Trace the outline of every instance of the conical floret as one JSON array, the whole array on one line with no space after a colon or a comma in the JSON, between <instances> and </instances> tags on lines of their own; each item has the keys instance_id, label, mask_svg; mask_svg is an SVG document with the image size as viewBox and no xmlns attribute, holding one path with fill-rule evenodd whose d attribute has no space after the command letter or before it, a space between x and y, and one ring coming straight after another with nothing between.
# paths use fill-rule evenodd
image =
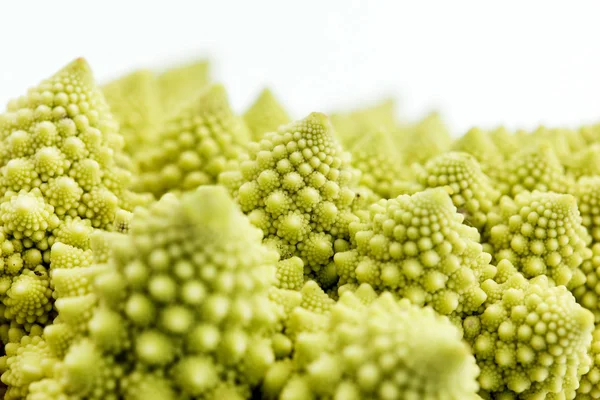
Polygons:
<instances>
[{"instance_id":1,"label":"conical floret","mask_svg":"<svg viewBox=\"0 0 600 400\"><path fill-rule=\"evenodd\" d=\"M229 160L237 158L242 152L243 146L248 139L247 132L243 126L243 121L233 113L229 105L227 94L223 86L216 84L210 86L200 93L195 100L188 104L165 123L158 139L161 145L150 149L139 156L141 172L136 188L142 191L147 190L159 196L169 191L190 191L203 184L215 183L218 175L222 172Z\"/></svg>"},{"instance_id":2,"label":"conical floret","mask_svg":"<svg viewBox=\"0 0 600 400\"><path fill-rule=\"evenodd\" d=\"M370 217L368 223L352 224L351 228L357 248L336 254L334 259L340 279L339 285L347 284L368 283L378 292L389 291L418 305L432 307L441 314L458 316L476 311L487 298L480 287L483 281L494 276L495 268L490 265L491 255L483 252L476 229L462 224L463 217L456 209L447 193L442 188L425 190L412 196L402 195L395 199L382 200L370 207Z\"/></svg>"},{"instance_id":3,"label":"conical floret","mask_svg":"<svg viewBox=\"0 0 600 400\"><path fill-rule=\"evenodd\" d=\"M132 221L130 234L114 242L112 254L107 265L95 278L96 296L71 297L70 306L59 314L67 325L87 321L85 330L80 330L62 355L57 355L55 375L41 374L38 378L47 378L31 385L30 391L50 396L58 385L62 392L78 398L94 399L117 398L152 386L145 374L152 373L159 391L169 398L178 393L191 397L211 397L228 387L244 399L259 382L274 358L269 339L275 329L280 309L268 299L268 290L275 282L275 265L278 255L261 244L262 233L249 222L222 187L207 186L186 194L179 199L169 194L148 208L137 210ZM90 299L92 308L91 315L86 316L83 306L84 299ZM50 329L45 333L53 339L53 346L59 343L57 334ZM8 376L15 376L20 370L13 370Z\"/></svg>"},{"instance_id":4,"label":"conical floret","mask_svg":"<svg viewBox=\"0 0 600 400\"><path fill-rule=\"evenodd\" d=\"M51 278L51 247L63 241L84 251L89 247L88 235L93 229L112 230L115 217L121 208L130 209L147 200L128 191L131 176L130 172L119 166L122 143L117 124L108 110L108 106L102 93L96 85L89 66L85 60L80 58L72 62L52 76L29 90L27 94L10 102L5 113L0 116L0 209L2 253L1 258L4 267L0 276L10 288L0 293L0 298L5 307L3 324L29 332L35 324L45 325L51 322L55 315ZM87 228L79 229L74 221L81 221ZM20 296L22 292L31 295Z\"/></svg>"},{"instance_id":5,"label":"conical floret","mask_svg":"<svg viewBox=\"0 0 600 400\"><path fill-rule=\"evenodd\" d=\"M352 292L345 292L332 310L329 322L323 332L301 334L298 338L298 348L295 358L296 371L292 372L282 387L275 385L276 381L267 380L264 390L268 398L274 398L280 389L280 399L312 398L361 399L367 398L378 399L396 398L403 399L475 399L478 388L476 378L478 371L475 361L467 346L461 341L460 332L447 318L439 316L429 308L422 309L404 300L399 302L388 292L366 304ZM285 363L272 367L269 378L284 373ZM315 345L321 347L318 352L313 351Z\"/></svg>"},{"instance_id":6,"label":"conical floret","mask_svg":"<svg viewBox=\"0 0 600 400\"><path fill-rule=\"evenodd\" d=\"M262 91L252 105L246 111L243 117L246 124L251 132L253 140L259 140L264 133L275 131L280 126L290 122L290 118L287 112L279 102L272 92L267 88Z\"/></svg>"},{"instance_id":7,"label":"conical floret","mask_svg":"<svg viewBox=\"0 0 600 400\"><path fill-rule=\"evenodd\" d=\"M351 207L356 195L349 187L355 179L354 171L350 166L348 154L344 152L334 136L334 132L327 116L320 113L312 113L304 119L280 127L277 132L266 133L262 139L249 145L249 158L220 176L219 182L228 188L236 201L254 224L263 230L266 242L278 250L283 259L293 256L299 256L310 271L317 272L331 261L335 246L344 246L348 239L348 224L358 219L352 214Z\"/></svg>"},{"instance_id":8,"label":"conical floret","mask_svg":"<svg viewBox=\"0 0 600 400\"><path fill-rule=\"evenodd\" d=\"M157 77L151 70L138 70L130 73L103 86L102 90L110 107L112 113L120 126L120 132L124 140L124 151L132 157L138 153L155 144L157 133L163 121L163 113L160 88Z\"/></svg>"}]
</instances>

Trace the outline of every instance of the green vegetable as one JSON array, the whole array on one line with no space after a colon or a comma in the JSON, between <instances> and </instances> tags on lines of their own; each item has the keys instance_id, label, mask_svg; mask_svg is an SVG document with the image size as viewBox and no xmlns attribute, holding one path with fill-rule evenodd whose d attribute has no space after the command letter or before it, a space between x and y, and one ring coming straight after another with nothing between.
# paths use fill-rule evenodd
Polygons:
<instances>
[{"instance_id":1,"label":"green vegetable","mask_svg":"<svg viewBox=\"0 0 600 400\"><path fill-rule=\"evenodd\" d=\"M139 69L98 89L86 62L79 58L11 103L0 117L0 336L4 352L0 359L4 398L34 400L215 400L220 399L543 400L600 399L600 215L597 149L600 144L600 124L573 129L539 127L534 132L472 129L454 141L437 112L413 123L397 123L394 100L384 100L368 108L326 116L316 111L295 122L267 89L241 117L232 110L224 86L208 82L206 61L179 67L159 74Z\"/></svg>"},{"instance_id":2,"label":"green vegetable","mask_svg":"<svg viewBox=\"0 0 600 400\"><path fill-rule=\"evenodd\" d=\"M113 222L120 209L131 210L135 205L147 203L148 198L131 192L127 188L132 178L129 171L119 166L116 154L120 151L123 140L101 92L94 83L88 64L82 59L77 59L51 77L29 90L26 95L10 102L5 113L0 116L0 137L1 141L0 166L0 243L1 253L0 288L1 314L0 337L3 343L18 342L21 336L51 323L57 312L54 301L58 296L52 282L52 271L59 268L86 267L89 263L89 235L94 229L113 230ZM52 252L66 246L76 248L77 256L68 262Z\"/></svg>"}]
</instances>

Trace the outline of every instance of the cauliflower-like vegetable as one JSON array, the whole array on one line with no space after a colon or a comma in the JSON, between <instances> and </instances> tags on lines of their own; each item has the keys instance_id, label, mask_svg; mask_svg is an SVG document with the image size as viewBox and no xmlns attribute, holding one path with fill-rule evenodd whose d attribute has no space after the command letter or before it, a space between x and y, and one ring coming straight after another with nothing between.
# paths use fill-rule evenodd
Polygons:
<instances>
[{"instance_id":1,"label":"cauliflower-like vegetable","mask_svg":"<svg viewBox=\"0 0 600 400\"><path fill-rule=\"evenodd\" d=\"M594 176L592 177L584 177L580 179L574 187L572 193L577 200L578 208L581 215L583 224L587 229L594 243L600 242L600 176Z\"/></svg>"},{"instance_id":2,"label":"cauliflower-like vegetable","mask_svg":"<svg viewBox=\"0 0 600 400\"><path fill-rule=\"evenodd\" d=\"M356 141L360 140L364 135L382 129L392 132L396 127L397 123L395 113L396 105L396 101L392 99L384 99L376 103L359 109L348 112L339 112L331 114L331 122L334 127L340 141L347 148L352 148Z\"/></svg>"},{"instance_id":3,"label":"cauliflower-like vegetable","mask_svg":"<svg viewBox=\"0 0 600 400\"><path fill-rule=\"evenodd\" d=\"M409 181L411 177L411 172L409 168L403 165L400 154L397 150L390 134L381 129L370 133L365 132L364 136L356 141L354 145L351 149L353 165L361 172L360 184L370 189L376 194L382 198L391 198L403 191L403 185L405 181Z\"/></svg>"},{"instance_id":4,"label":"cauliflower-like vegetable","mask_svg":"<svg viewBox=\"0 0 600 400\"><path fill-rule=\"evenodd\" d=\"M565 167L567 174L577 180L582 177L597 177L600 173L600 157L597 156L600 152L600 144L594 144L589 146L588 146L573 154L566 160L563 163Z\"/></svg>"},{"instance_id":5,"label":"cauliflower-like vegetable","mask_svg":"<svg viewBox=\"0 0 600 400\"><path fill-rule=\"evenodd\" d=\"M482 130L475 127L454 141L437 112L411 124L396 121L394 100L387 100L363 109L327 116L316 112L294 123L269 90L264 90L242 117L233 113L223 85L208 85L208 63L201 61L157 74L141 69L98 89L86 62L79 58L14 101L0 117L0 338L4 351L0 358L0 396L8 400L243 400L250 399L315 400L370 399L395 400L600 400L600 162L600 124L573 129L539 127L533 131Z\"/></svg>"},{"instance_id":6,"label":"cauliflower-like vegetable","mask_svg":"<svg viewBox=\"0 0 600 400\"><path fill-rule=\"evenodd\" d=\"M335 248L346 248L349 237L348 224L359 219L350 210L356 194L349 188L354 178L354 170L349 166L348 153L344 153L334 137L333 129L327 117L320 113L312 113L305 119L282 126L278 131L265 134L261 141L249 143L249 159L241 161L235 168L220 175L219 182L229 188L234 198L253 223L265 233L265 242L279 251L283 260L296 255L303 260L308 277L318 272L331 261Z\"/></svg>"},{"instance_id":7,"label":"cauliflower-like vegetable","mask_svg":"<svg viewBox=\"0 0 600 400\"><path fill-rule=\"evenodd\" d=\"M51 373L54 360L49 357L50 353L47 345L39 335L29 336L25 336L18 341L13 341L7 345L5 349L7 355L3 361L8 365L3 365L3 369L8 369L8 372L2 375L2 382L8 385L9 387L3 398L8 399L22 399L26 397L28 385L41 379Z\"/></svg>"},{"instance_id":8,"label":"cauliflower-like vegetable","mask_svg":"<svg viewBox=\"0 0 600 400\"><path fill-rule=\"evenodd\" d=\"M489 136L492 141L495 145L497 149L505 160L509 158L520 149L521 145L518 136L509 132L506 128L502 126L497 128L490 131Z\"/></svg>"},{"instance_id":9,"label":"cauliflower-like vegetable","mask_svg":"<svg viewBox=\"0 0 600 400\"><path fill-rule=\"evenodd\" d=\"M270 89L264 89L259 95L252 105L247 109L243 116L244 120L252 135L252 139L256 141L260 139L264 133L275 131L279 126L291 122L289 115L273 94Z\"/></svg>"},{"instance_id":10,"label":"cauliflower-like vegetable","mask_svg":"<svg viewBox=\"0 0 600 400\"><path fill-rule=\"evenodd\" d=\"M578 132L582 137L584 142L589 145L589 144L600 143L600 122L595 124L582 126Z\"/></svg>"},{"instance_id":11,"label":"cauliflower-like vegetable","mask_svg":"<svg viewBox=\"0 0 600 400\"><path fill-rule=\"evenodd\" d=\"M558 193L566 193L573 183L567 176L561 163L552 147L544 143L537 146L530 146L516 153L494 172L494 177L498 184L498 188L501 193L513 197L524 191L533 191L535 190L544 192L551 191Z\"/></svg>"},{"instance_id":12,"label":"cauliflower-like vegetable","mask_svg":"<svg viewBox=\"0 0 600 400\"><path fill-rule=\"evenodd\" d=\"M395 129L396 135L395 135L397 147L401 153L405 164L410 166L414 163L419 163L423 164L429 159L450 149L452 140L448 129L437 112L432 112L420 120L414 123L401 125Z\"/></svg>"},{"instance_id":13,"label":"cauliflower-like vegetable","mask_svg":"<svg viewBox=\"0 0 600 400\"><path fill-rule=\"evenodd\" d=\"M160 145L150 149L139 155L141 174L136 185L137 190L151 192L159 196L169 191L190 191L203 184L215 183L218 175L222 172L228 161L239 156L248 137L241 119L234 114L229 105L226 91L222 85L212 85L200 93L199 97L187 105L165 123L158 137Z\"/></svg>"},{"instance_id":14,"label":"cauliflower-like vegetable","mask_svg":"<svg viewBox=\"0 0 600 400\"><path fill-rule=\"evenodd\" d=\"M97 299L88 318L80 312L79 317L86 324L85 329L69 346L54 370L55 374L30 385L31 397L46 395L49 399L57 390L74 398L101 399L111 398L140 399L141 393L158 393L166 400L180 397L216 399L224 392L235 393L239 399L247 398L251 388L259 384L267 369L274 360L270 339L279 317L279 308L269 300L268 290L275 281L275 265L278 255L261 244L262 232L250 224L221 187L201 187L198 191L185 194L180 199L168 194L147 209L138 209L134 215L129 234L112 243L113 252L107 266L96 276L95 283ZM75 298L74 304L82 305L90 295Z\"/></svg>"},{"instance_id":15,"label":"cauliflower-like vegetable","mask_svg":"<svg viewBox=\"0 0 600 400\"><path fill-rule=\"evenodd\" d=\"M476 399L478 369L474 359L467 346L461 340L460 332L448 319L438 315L430 308L419 308L406 300L398 301L388 292L380 296L361 296L351 292L345 292L331 310L331 317L322 332L302 333L298 336L293 368L284 362L273 365L266 378L263 392L265 398L296 399L393 399Z\"/></svg>"},{"instance_id":16,"label":"cauliflower-like vegetable","mask_svg":"<svg viewBox=\"0 0 600 400\"><path fill-rule=\"evenodd\" d=\"M155 144L157 132L162 122L163 116L160 87L156 75L150 70L139 70L126 75L103 86L102 90L110 107L112 113L119 123L120 127L120 132L124 140L124 151L134 158L136 154Z\"/></svg>"},{"instance_id":17,"label":"cauliflower-like vegetable","mask_svg":"<svg viewBox=\"0 0 600 400\"><path fill-rule=\"evenodd\" d=\"M458 213L449 196L442 188L425 190L412 196L402 195L395 199L381 200L370 207L370 219L368 223L351 224L357 249L337 253L334 259L340 279L339 284L369 283L377 292L390 291L420 306L431 306L441 314L458 316L476 311L487 298L479 283L494 276L495 268L489 264L492 257L483 251L478 241L479 235L476 229L463 224L463 215Z\"/></svg>"},{"instance_id":18,"label":"cauliflower-like vegetable","mask_svg":"<svg viewBox=\"0 0 600 400\"><path fill-rule=\"evenodd\" d=\"M127 191L132 175L117 164L115 156L123 142L117 131L117 125L108 111L108 107L101 92L95 84L88 63L83 59L77 59L21 97L10 102L5 114L0 115L0 213L1 280L0 300L3 304L1 324L29 333L37 325L46 326L55 316L53 289L51 281L52 258L51 249L62 244L78 247L82 252L90 247L88 237L93 229L112 230L114 220L120 208L130 209L137 204L143 203L144 198ZM87 265L86 260L77 258L70 261L75 264ZM57 264L56 268L65 267Z\"/></svg>"},{"instance_id":19,"label":"cauliflower-like vegetable","mask_svg":"<svg viewBox=\"0 0 600 400\"><path fill-rule=\"evenodd\" d=\"M501 202L498 214L490 215L490 222L486 234L496 260L509 260L527 279L546 274L555 285L567 285L573 278L578 284L583 278L579 268L584 260L590 258L591 252L587 245L591 240L582 222L575 198L571 195L536 191L520 193L514 200L504 197Z\"/></svg>"},{"instance_id":20,"label":"cauliflower-like vegetable","mask_svg":"<svg viewBox=\"0 0 600 400\"><path fill-rule=\"evenodd\" d=\"M465 223L481 230L487 222L487 216L501 195L494 187L488 176L483 173L478 162L470 154L458 152L448 152L435 157L429 160L417 176L418 182L425 187L442 187L446 188L459 212L465 216Z\"/></svg>"},{"instance_id":21,"label":"cauliflower-like vegetable","mask_svg":"<svg viewBox=\"0 0 600 400\"><path fill-rule=\"evenodd\" d=\"M179 113L181 109L194 99L202 89L206 87L210 80L209 73L210 66L208 61L204 60L198 60L193 62L169 68L158 76L158 82L160 89L160 97L162 104L162 109L168 117L173 116Z\"/></svg>"},{"instance_id":22,"label":"cauliflower-like vegetable","mask_svg":"<svg viewBox=\"0 0 600 400\"><path fill-rule=\"evenodd\" d=\"M544 275L529 281L520 274L512 274L505 282L499 283L489 280L482 285L488 296L483 312L463 319L464 338L471 344L481 372L478 379L482 391L498 398L542 399L549 398L573 399L582 373L589 368L590 360L586 352L591 340L594 319L591 313L577 304L571 293L563 286L552 286Z\"/></svg>"},{"instance_id":23,"label":"cauliflower-like vegetable","mask_svg":"<svg viewBox=\"0 0 600 400\"><path fill-rule=\"evenodd\" d=\"M592 361L592 364L589 370L581 379L579 383L579 388L577 389L576 400L591 400L600 399L600 328L596 328L593 333L593 337L589 353Z\"/></svg>"},{"instance_id":24,"label":"cauliflower-like vegetable","mask_svg":"<svg viewBox=\"0 0 600 400\"><path fill-rule=\"evenodd\" d=\"M570 283L568 287L573 293L580 304L587 309L594 313L596 323L600 323L600 243L596 243L591 247L592 255L589 259L584 260L579 269L584 276L584 279L580 279L579 281Z\"/></svg>"},{"instance_id":25,"label":"cauliflower-like vegetable","mask_svg":"<svg viewBox=\"0 0 600 400\"><path fill-rule=\"evenodd\" d=\"M503 162L504 158L492 139L490 134L478 128L472 128L454 142L452 146L452 150L470 154L477 160L480 165L482 170L487 174L493 174Z\"/></svg>"}]
</instances>

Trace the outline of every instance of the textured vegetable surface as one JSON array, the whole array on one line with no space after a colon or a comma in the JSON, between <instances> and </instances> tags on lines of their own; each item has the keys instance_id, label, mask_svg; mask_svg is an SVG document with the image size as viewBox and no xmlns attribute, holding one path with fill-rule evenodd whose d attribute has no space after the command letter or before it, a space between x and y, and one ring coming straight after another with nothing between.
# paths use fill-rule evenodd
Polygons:
<instances>
[{"instance_id":1,"label":"textured vegetable surface","mask_svg":"<svg viewBox=\"0 0 600 400\"><path fill-rule=\"evenodd\" d=\"M0 371L5 399L50 400L108 399L149 400L227 399L538 400L600 399L600 124L573 129L540 127L532 132L474 129L454 140L436 112L418 121L396 121L394 100L387 99L361 109L293 117L269 89L264 89L242 115L231 109L224 85L210 82L206 60L162 71L140 70L98 87L86 61L79 58L8 104L0 120Z\"/></svg>"}]
</instances>

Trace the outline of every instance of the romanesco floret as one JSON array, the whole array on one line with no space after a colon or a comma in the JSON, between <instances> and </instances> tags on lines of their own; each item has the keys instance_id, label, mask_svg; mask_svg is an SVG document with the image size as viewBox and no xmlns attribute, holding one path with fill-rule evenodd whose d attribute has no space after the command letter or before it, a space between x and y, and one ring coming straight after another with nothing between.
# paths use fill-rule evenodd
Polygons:
<instances>
[{"instance_id":1,"label":"romanesco floret","mask_svg":"<svg viewBox=\"0 0 600 400\"><path fill-rule=\"evenodd\" d=\"M548 145L543 143L537 146L530 146L516 153L511 157L494 173L494 177L498 185L498 189L503 194L513 197L519 193L525 191L533 191L535 190L544 192L551 191L558 193L567 193L573 182L567 176L563 167L554 150Z\"/></svg>"},{"instance_id":2,"label":"romanesco floret","mask_svg":"<svg viewBox=\"0 0 600 400\"><path fill-rule=\"evenodd\" d=\"M262 135L267 132L276 131L279 126L291 122L290 118L287 112L269 89L264 89L259 95L252 105L247 109L243 116L244 120L250 131L252 139L256 141L261 139Z\"/></svg>"},{"instance_id":3,"label":"romanesco floret","mask_svg":"<svg viewBox=\"0 0 600 400\"><path fill-rule=\"evenodd\" d=\"M589 125L585 125L579 128L577 132L582 138L587 145L596 143L600 143L600 123L596 123Z\"/></svg>"},{"instance_id":4,"label":"romanesco floret","mask_svg":"<svg viewBox=\"0 0 600 400\"><path fill-rule=\"evenodd\" d=\"M320 113L313 113L304 119L281 127L278 131L265 134L260 142L249 143L249 159L241 161L235 168L222 174L219 181L229 189L242 209L249 217L253 224L262 229L265 235L265 242L279 251L283 260L296 255L304 261L307 276L311 276L330 262L336 248L343 248L349 239L348 224L358 219L350 209L356 193L350 189L355 175L349 164L348 154L344 153L334 137L333 129L327 117Z\"/></svg>"},{"instance_id":5,"label":"romanesco floret","mask_svg":"<svg viewBox=\"0 0 600 400\"><path fill-rule=\"evenodd\" d=\"M364 136L356 141L351 150L353 164L361 173L360 184L372 190L374 193L382 198L389 198L399 194L402 190L402 186L403 182L409 180L411 176L411 170L403 165L400 154L397 150L390 134L382 129L372 132L365 132Z\"/></svg>"},{"instance_id":6,"label":"romanesco floret","mask_svg":"<svg viewBox=\"0 0 600 400\"><path fill-rule=\"evenodd\" d=\"M190 63L174 66L161 73L158 77L158 82L160 89L160 99L162 103L162 108L167 117L173 116L179 113L181 109L193 100L206 87L210 80L209 73L210 66L208 61L204 60L200 60Z\"/></svg>"},{"instance_id":7,"label":"romanesco floret","mask_svg":"<svg viewBox=\"0 0 600 400\"><path fill-rule=\"evenodd\" d=\"M397 147L401 153L405 164L410 165L414 163L419 163L423 164L429 159L450 149L452 142L450 134L440 115L436 112L432 112L417 122L410 124L401 125L395 129L395 135Z\"/></svg>"},{"instance_id":8,"label":"romanesco floret","mask_svg":"<svg viewBox=\"0 0 600 400\"><path fill-rule=\"evenodd\" d=\"M188 104L173 117L166 121L158 137L160 145L149 149L139 155L141 174L135 186L137 190L151 192L159 196L169 191L190 191L203 184L215 183L218 176L229 160L234 159L242 152L243 146L248 139L247 132L243 126L243 121L233 113L229 105L226 91L222 85L212 85L200 93L196 99Z\"/></svg>"},{"instance_id":9,"label":"romanesco floret","mask_svg":"<svg viewBox=\"0 0 600 400\"><path fill-rule=\"evenodd\" d=\"M275 284L278 288L290 290L300 290L304 284L304 266L302 260L298 257L292 257L276 263L276 282Z\"/></svg>"},{"instance_id":10,"label":"romanesco floret","mask_svg":"<svg viewBox=\"0 0 600 400\"><path fill-rule=\"evenodd\" d=\"M279 327L279 331L287 336L289 342L293 343L299 334L303 332L316 332L321 330L326 326L331 309L335 305L335 301L323 291L319 285L314 281L309 280L304 284L299 292L274 288L271 289L270 296L273 301L284 309L285 313L282 320L282 326ZM284 354L283 350L276 348L276 352L280 354Z\"/></svg>"},{"instance_id":11,"label":"romanesco floret","mask_svg":"<svg viewBox=\"0 0 600 400\"><path fill-rule=\"evenodd\" d=\"M504 159L509 158L520 149L521 145L518 136L510 132L503 126L497 128L490 131L489 134L490 138Z\"/></svg>"},{"instance_id":12,"label":"romanesco floret","mask_svg":"<svg viewBox=\"0 0 600 400\"><path fill-rule=\"evenodd\" d=\"M2 374L2 382L10 386L4 397L6 399L21 399L26 397L28 385L41 379L51 373L54 359L50 358L50 353L47 345L38 334L38 336L25 336L19 341L14 341L5 346L7 356L3 358L6 364L1 367L9 372Z\"/></svg>"},{"instance_id":13,"label":"romanesco floret","mask_svg":"<svg viewBox=\"0 0 600 400\"><path fill-rule=\"evenodd\" d=\"M600 176L594 176L592 177L584 177L578 180L578 181L574 187L572 193L577 200L578 208L582 218L582 222L595 243L600 242Z\"/></svg>"},{"instance_id":14,"label":"romanesco floret","mask_svg":"<svg viewBox=\"0 0 600 400\"><path fill-rule=\"evenodd\" d=\"M492 175L498 166L502 164L504 158L501 153L497 148L489 133L477 128L472 128L454 142L452 146L452 151L463 152L473 155L478 162L481 168L484 172Z\"/></svg>"},{"instance_id":15,"label":"romanesco floret","mask_svg":"<svg viewBox=\"0 0 600 400\"><path fill-rule=\"evenodd\" d=\"M364 135L383 129L391 132L395 129L397 124L395 115L396 103L395 99L383 99L374 104L348 112L331 113L331 122L340 141L346 148L352 148L356 141L360 140Z\"/></svg>"},{"instance_id":16,"label":"romanesco floret","mask_svg":"<svg viewBox=\"0 0 600 400\"><path fill-rule=\"evenodd\" d=\"M575 198L572 195L533 191L535 192L523 192L512 199L505 197L501 200L498 214L491 215L486 237L492 247L495 261L508 260L528 279L545 274L555 285L568 285L572 278L577 282L582 281L582 274L579 268L583 261L591 257L591 251L587 248L590 238L582 222Z\"/></svg>"},{"instance_id":17,"label":"romanesco floret","mask_svg":"<svg viewBox=\"0 0 600 400\"><path fill-rule=\"evenodd\" d=\"M162 122L163 116L160 87L156 75L150 70L139 70L128 74L103 86L102 90L110 107L112 113L120 126L120 132L124 140L124 151L134 158L136 154L155 144L157 132Z\"/></svg>"},{"instance_id":18,"label":"romanesco floret","mask_svg":"<svg viewBox=\"0 0 600 400\"><path fill-rule=\"evenodd\" d=\"M593 326L593 315L576 303L571 293L563 286L552 286L544 275L529 281L520 274L512 274L504 283L497 283L490 280L481 285L488 295L483 312L463 319L464 338L471 344L481 372L478 379L482 392L491 394L493 398L545 399L550 398L574 399L579 377L589 368L590 360L586 352L590 343Z\"/></svg>"},{"instance_id":19,"label":"romanesco floret","mask_svg":"<svg viewBox=\"0 0 600 400\"><path fill-rule=\"evenodd\" d=\"M275 265L278 255L261 244L262 233L250 223L228 196L224 188L203 187L178 199L173 195L167 195L147 209L138 209L134 215L129 235L112 244L113 252L107 268L97 276L95 283L98 300L87 323L87 336L74 341L55 370L57 375L30 388L38 392L49 390L57 381L72 398L100 399L111 398L140 399L140 393L159 392L164 400L184 397L214 399L223 391L237 392L239 398L247 398L251 388L259 383L274 357L269 337L275 329L279 310L268 298L268 289L275 281Z\"/></svg>"},{"instance_id":20,"label":"romanesco floret","mask_svg":"<svg viewBox=\"0 0 600 400\"><path fill-rule=\"evenodd\" d=\"M375 299L360 297L352 292L345 292L332 310L327 326L319 333L301 333L298 337L293 369L286 369L286 363L275 364L267 376L263 390L266 398L295 399L423 399L476 399L478 370L475 361L466 344L462 342L459 330L446 318L435 314L431 308L420 308L411 304L406 300L398 301L388 292Z\"/></svg>"},{"instance_id":21,"label":"romanesco floret","mask_svg":"<svg viewBox=\"0 0 600 400\"><path fill-rule=\"evenodd\" d=\"M2 284L0 299L4 305L2 323L29 332L36 324L47 325L54 317L51 277L51 247L60 243L79 247L82 251L88 248L88 236L93 228L111 230L114 218L120 207L132 207L141 199L127 190L131 174L117 164L115 156L122 144L117 128L102 94L94 82L90 69L85 60L77 59L37 86L30 89L26 95L10 102L6 113L0 116L0 139L2 143L0 154L0 243L2 269L0 273Z\"/></svg>"},{"instance_id":22,"label":"romanesco floret","mask_svg":"<svg viewBox=\"0 0 600 400\"><path fill-rule=\"evenodd\" d=\"M573 154L579 150L580 141L578 132L569 129L549 128L544 126L540 126L527 135L522 137L522 141L528 144L534 144L551 147L560 161L564 164L573 157Z\"/></svg>"},{"instance_id":23,"label":"romanesco floret","mask_svg":"<svg viewBox=\"0 0 600 400\"><path fill-rule=\"evenodd\" d=\"M592 364L588 372L581 378L577 391L576 400L591 400L600 399L600 328L596 328L593 333L592 341L589 353Z\"/></svg>"},{"instance_id":24,"label":"romanesco floret","mask_svg":"<svg viewBox=\"0 0 600 400\"><path fill-rule=\"evenodd\" d=\"M449 196L443 188L425 190L412 196L402 195L395 199L381 200L370 207L370 219L368 223L358 223L350 225L357 248L336 254L334 259L340 279L339 284L369 283L377 292L390 291L418 305L432 307L438 312L445 315L459 315L476 311L487 298L480 286L481 282L494 276L496 268L490 265L491 255L483 252L476 229L463 224L463 215L458 213Z\"/></svg>"},{"instance_id":25,"label":"romanesco floret","mask_svg":"<svg viewBox=\"0 0 600 400\"><path fill-rule=\"evenodd\" d=\"M435 157L429 160L417 176L419 183L425 187L442 187L446 188L459 212L465 216L465 223L481 230L487 222L487 216L501 195L494 187L487 175L483 173L479 164L475 158L469 154L458 152L448 152Z\"/></svg>"},{"instance_id":26,"label":"romanesco floret","mask_svg":"<svg viewBox=\"0 0 600 400\"><path fill-rule=\"evenodd\" d=\"M570 283L569 288L573 293L580 304L587 309L594 313L596 323L600 323L600 243L596 243L591 247L592 255L589 259L584 260L579 269L583 274L586 279L581 279L577 282Z\"/></svg>"},{"instance_id":27,"label":"romanesco floret","mask_svg":"<svg viewBox=\"0 0 600 400\"><path fill-rule=\"evenodd\" d=\"M569 156L563 163L565 167L567 174L576 180L582 177L594 177L600 175L600 158L597 156L600 151L600 144L593 144Z\"/></svg>"}]
</instances>

